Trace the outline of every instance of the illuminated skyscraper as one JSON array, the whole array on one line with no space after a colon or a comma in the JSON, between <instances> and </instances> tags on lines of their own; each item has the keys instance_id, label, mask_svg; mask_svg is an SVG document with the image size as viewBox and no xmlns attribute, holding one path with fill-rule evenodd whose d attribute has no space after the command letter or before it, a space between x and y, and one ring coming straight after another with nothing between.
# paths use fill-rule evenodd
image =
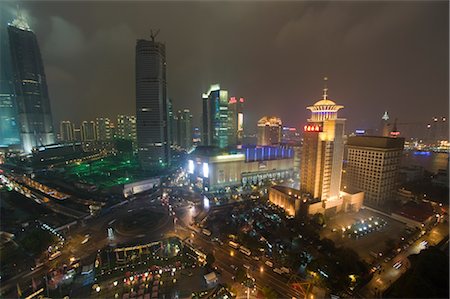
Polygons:
<instances>
[{"instance_id":1,"label":"illuminated skyscraper","mask_svg":"<svg viewBox=\"0 0 450 299\"><path fill-rule=\"evenodd\" d=\"M313 113L304 128L302 154L301 153L300 187L303 192L310 193L313 198L320 199L327 208L341 205L342 201L339 195L340 189L344 148L344 119L339 119L337 113L343 106L337 104L329 99L327 94L328 88L324 88L323 98L311 106L307 107Z\"/></svg>"},{"instance_id":2,"label":"illuminated skyscraper","mask_svg":"<svg viewBox=\"0 0 450 299\"><path fill-rule=\"evenodd\" d=\"M192 147L193 141L192 115L189 109L184 109L183 111L179 110L176 117L176 143L182 148L188 150Z\"/></svg>"},{"instance_id":3,"label":"illuminated skyscraper","mask_svg":"<svg viewBox=\"0 0 450 299\"><path fill-rule=\"evenodd\" d=\"M155 35L152 34L151 40L145 40L141 39L137 40L136 49L136 59L135 63L136 73L136 115L137 131L138 151L140 162L143 167L150 167L154 165L165 166L170 165L170 148L168 111L169 113L166 85L166 60L165 45L155 41Z\"/></svg>"},{"instance_id":4,"label":"illuminated skyscraper","mask_svg":"<svg viewBox=\"0 0 450 299\"><path fill-rule=\"evenodd\" d=\"M203 104L202 133L202 141L204 145L219 146L217 147L224 148L230 146L228 139L229 122L228 117L228 91L221 89L219 84L214 85L211 85L210 89L202 95Z\"/></svg>"},{"instance_id":5,"label":"illuminated skyscraper","mask_svg":"<svg viewBox=\"0 0 450 299\"><path fill-rule=\"evenodd\" d=\"M231 97L228 104L229 118L229 145L241 146L244 132L244 115L243 110L244 102L244 98Z\"/></svg>"},{"instance_id":6,"label":"illuminated skyscraper","mask_svg":"<svg viewBox=\"0 0 450 299\"><path fill-rule=\"evenodd\" d=\"M118 115L117 122L116 134L117 138L129 140L136 142L137 137L136 136L136 117L134 116L122 115Z\"/></svg>"},{"instance_id":7,"label":"illuminated skyscraper","mask_svg":"<svg viewBox=\"0 0 450 299\"><path fill-rule=\"evenodd\" d=\"M6 24L2 23L0 26L0 147L7 147L20 144L19 124L17 118L17 113L16 96L14 88L12 65L9 42ZM0 19L3 20L8 17L6 10L0 10Z\"/></svg>"},{"instance_id":8,"label":"illuminated skyscraper","mask_svg":"<svg viewBox=\"0 0 450 299\"><path fill-rule=\"evenodd\" d=\"M109 118L105 118L101 117L103 118L96 118L96 136L97 140L102 141L112 140L111 131L111 122Z\"/></svg>"},{"instance_id":9,"label":"illuminated skyscraper","mask_svg":"<svg viewBox=\"0 0 450 299\"><path fill-rule=\"evenodd\" d=\"M20 132L22 145L24 152L31 152L32 148L36 146L46 145L54 143L54 136L52 118L45 74L41 55L37 39L35 35L31 30L24 17L19 11L18 16L8 27L9 42L12 65L13 83L16 96L18 112L18 122L20 125Z\"/></svg>"},{"instance_id":10,"label":"illuminated skyscraper","mask_svg":"<svg viewBox=\"0 0 450 299\"><path fill-rule=\"evenodd\" d=\"M269 145L276 145L281 143L282 137L282 122L280 118L273 116L264 116L259 120L257 125L258 129L257 134L257 144L262 146Z\"/></svg>"},{"instance_id":11,"label":"illuminated skyscraper","mask_svg":"<svg viewBox=\"0 0 450 299\"><path fill-rule=\"evenodd\" d=\"M73 124L69 121L61 121L60 126L60 135L61 141L66 142L74 141L74 129Z\"/></svg>"}]
</instances>

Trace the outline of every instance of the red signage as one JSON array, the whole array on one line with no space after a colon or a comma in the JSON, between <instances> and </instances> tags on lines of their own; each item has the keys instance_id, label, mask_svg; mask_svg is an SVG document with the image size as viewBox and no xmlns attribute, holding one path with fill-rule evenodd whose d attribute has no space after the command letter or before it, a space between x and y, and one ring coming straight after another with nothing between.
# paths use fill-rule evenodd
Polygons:
<instances>
[{"instance_id":1,"label":"red signage","mask_svg":"<svg viewBox=\"0 0 450 299\"><path fill-rule=\"evenodd\" d=\"M305 125L304 127L304 131L307 132L322 132L322 127L318 125Z\"/></svg>"}]
</instances>

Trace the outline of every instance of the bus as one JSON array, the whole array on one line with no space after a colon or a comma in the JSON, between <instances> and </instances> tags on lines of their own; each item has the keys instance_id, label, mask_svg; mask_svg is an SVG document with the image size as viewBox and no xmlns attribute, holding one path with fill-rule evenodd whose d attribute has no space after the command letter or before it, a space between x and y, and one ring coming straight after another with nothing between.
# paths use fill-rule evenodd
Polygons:
<instances>
[{"instance_id":1,"label":"bus","mask_svg":"<svg viewBox=\"0 0 450 299\"><path fill-rule=\"evenodd\" d=\"M207 236L211 236L211 232L210 231L206 229L202 229L202 233Z\"/></svg>"},{"instance_id":2,"label":"bus","mask_svg":"<svg viewBox=\"0 0 450 299\"><path fill-rule=\"evenodd\" d=\"M251 254L251 251L248 249L242 246L241 246L239 250L240 252L248 256L252 255Z\"/></svg>"},{"instance_id":3,"label":"bus","mask_svg":"<svg viewBox=\"0 0 450 299\"><path fill-rule=\"evenodd\" d=\"M62 252L58 251L54 253L49 257L49 261L53 260L61 255L61 253Z\"/></svg>"},{"instance_id":4,"label":"bus","mask_svg":"<svg viewBox=\"0 0 450 299\"><path fill-rule=\"evenodd\" d=\"M238 249L240 245L239 244L232 241L228 241L230 242L228 243L230 247L235 248L233 249Z\"/></svg>"}]
</instances>

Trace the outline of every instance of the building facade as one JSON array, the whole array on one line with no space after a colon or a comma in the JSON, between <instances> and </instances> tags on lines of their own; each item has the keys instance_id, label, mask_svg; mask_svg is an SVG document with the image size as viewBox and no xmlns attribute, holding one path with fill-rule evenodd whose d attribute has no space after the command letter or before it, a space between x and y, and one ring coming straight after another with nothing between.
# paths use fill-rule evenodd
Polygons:
<instances>
[{"instance_id":1,"label":"building facade","mask_svg":"<svg viewBox=\"0 0 450 299\"><path fill-rule=\"evenodd\" d=\"M97 140L102 141L107 141L112 139L112 133L111 131L112 123L109 118L105 118L101 117L100 118L96 118L96 134Z\"/></svg>"},{"instance_id":2,"label":"building facade","mask_svg":"<svg viewBox=\"0 0 450 299\"><path fill-rule=\"evenodd\" d=\"M398 173L400 166L400 161L403 150L404 142L404 138L396 138L377 136L354 136L348 138L347 144L346 177L343 189L350 192L357 192L364 191L365 195L366 204L376 206L380 206L384 204L386 200L395 199L398 179Z\"/></svg>"},{"instance_id":3,"label":"building facade","mask_svg":"<svg viewBox=\"0 0 450 299\"><path fill-rule=\"evenodd\" d=\"M231 97L228 104L229 118L228 117L229 123L229 144L233 146L242 147L242 141L244 133L244 98Z\"/></svg>"},{"instance_id":4,"label":"building facade","mask_svg":"<svg viewBox=\"0 0 450 299\"><path fill-rule=\"evenodd\" d=\"M187 170L192 183L199 189L206 191L216 191L230 186L255 185L265 180L282 179L292 178L294 153L293 149L288 147L257 147L245 148L233 152L225 151L215 147L199 146L189 156Z\"/></svg>"},{"instance_id":5,"label":"building facade","mask_svg":"<svg viewBox=\"0 0 450 299\"><path fill-rule=\"evenodd\" d=\"M0 102L0 148L20 147L19 121L18 121L16 97L14 85L12 65L8 33L6 24L0 24ZM0 12L0 16L2 20L8 19L6 9L1 11Z\"/></svg>"},{"instance_id":6,"label":"building facade","mask_svg":"<svg viewBox=\"0 0 450 299\"><path fill-rule=\"evenodd\" d=\"M273 116L264 116L258 121L257 126L257 144L261 146L273 145L277 145L281 143L282 137L282 122L280 118Z\"/></svg>"},{"instance_id":7,"label":"building facade","mask_svg":"<svg viewBox=\"0 0 450 299\"><path fill-rule=\"evenodd\" d=\"M60 135L61 141L66 142L70 142L75 140L74 133L74 128L73 124L69 121L61 121L60 124Z\"/></svg>"},{"instance_id":8,"label":"building facade","mask_svg":"<svg viewBox=\"0 0 450 299\"><path fill-rule=\"evenodd\" d=\"M157 165L164 167L170 165L170 151L168 107L166 76L166 58L165 45L155 40L153 35L151 40L147 40L141 39L137 40L135 61L136 81L136 118L138 153L141 165L145 168Z\"/></svg>"},{"instance_id":9,"label":"building facade","mask_svg":"<svg viewBox=\"0 0 450 299\"><path fill-rule=\"evenodd\" d=\"M203 145L212 146L217 146L221 148L225 148L229 146L229 125L230 123L228 119L228 91L221 89L220 84L211 85L210 89L202 95L203 110L202 121L202 141Z\"/></svg>"},{"instance_id":10,"label":"building facade","mask_svg":"<svg viewBox=\"0 0 450 299\"><path fill-rule=\"evenodd\" d=\"M95 141L97 140L97 136L96 123L93 121L83 121L81 125L81 140L84 142L88 142Z\"/></svg>"},{"instance_id":11,"label":"building facade","mask_svg":"<svg viewBox=\"0 0 450 299\"><path fill-rule=\"evenodd\" d=\"M31 30L23 16L19 12L18 16L12 23L8 25L8 32L10 52L12 65L12 76L17 105L17 117L22 147L25 152L30 153L33 147L53 144L55 140L52 117L45 73L42 59L37 39L35 35ZM8 106L8 111L14 108Z\"/></svg>"},{"instance_id":12,"label":"building facade","mask_svg":"<svg viewBox=\"0 0 450 299\"><path fill-rule=\"evenodd\" d=\"M176 131L175 129L176 137L176 144L180 147L184 149L189 150L193 145L193 136L192 119L192 115L189 109L184 109L183 111L179 110L176 116Z\"/></svg>"},{"instance_id":13,"label":"building facade","mask_svg":"<svg viewBox=\"0 0 450 299\"><path fill-rule=\"evenodd\" d=\"M117 138L129 140L136 142L137 138L136 131L136 118L135 116L123 115L118 115L117 120L116 134Z\"/></svg>"},{"instance_id":14,"label":"building facade","mask_svg":"<svg viewBox=\"0 0 450 299\"><path fill-rule=\"evenodd\" d=\"M301 178L300 186L303 192L310 193L313 198L317 198L323 201L330 201L339 199L344 149L344 119L339 119L337 113L343 106L338 105L327 98L327 88L324 88L323 98L311 106L307 107L312 112L312 116L304 127L300 178Z\"/></svg>"}]
</instances>

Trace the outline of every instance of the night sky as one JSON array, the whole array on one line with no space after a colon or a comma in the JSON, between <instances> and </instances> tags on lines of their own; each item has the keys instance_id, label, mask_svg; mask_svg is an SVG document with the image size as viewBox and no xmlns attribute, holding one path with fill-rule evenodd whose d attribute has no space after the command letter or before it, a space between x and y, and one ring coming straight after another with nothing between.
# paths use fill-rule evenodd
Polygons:
<instances>
[{"instance_id":1,"label":"night sky","mask_svg":"<svg viewBox=\"0 0 450 299\"><path fill-rule=\"evenodd\" d=\"M285 125L302 127L310 113L305 108L321 98L324 76L328 77L329 95L331 99L345 106L340 115L348 120L348 129L377 127L385 109L393 119L398 116L399 123L428 123L433 116L448 116L449 10L448 1L382 2L253 2L165 2L49 2L35 1L21 4L39 41L45 66L55 125L65 119L77 122L107 115L115 120L118 113L135 114L134 54L136 39L149 37L151 28L162 30L156 39L166 44L168 83L168 93L176 109L190 108L197 126L201 115L201 94L207 90L210 84L218 83L233 96L244 97L246 101L246 127L249 132L255 131L257 118L270 114L280 116ZM16 2L2 3L0 5L15 8Z\"/></svg>"}]
</instances>

